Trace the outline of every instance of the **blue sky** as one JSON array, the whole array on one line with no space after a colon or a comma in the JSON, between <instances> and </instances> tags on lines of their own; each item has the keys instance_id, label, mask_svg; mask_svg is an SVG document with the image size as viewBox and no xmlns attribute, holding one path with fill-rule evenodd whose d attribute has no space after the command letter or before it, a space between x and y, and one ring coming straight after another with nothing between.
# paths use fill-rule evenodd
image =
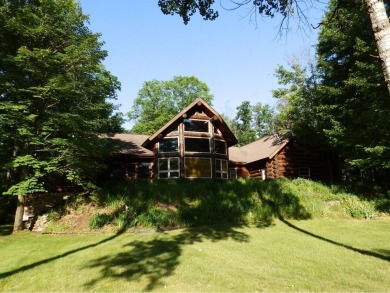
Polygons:
<instances>
[{"instance_id":1,"label":"blue sky","mask_svg":"<svg viewBox=\"0 0 390 293\"><path fill-rule=\"evenodd\" d=\"M144 0L140 1L128 0L80 0L83 12L90 16L90 26L91 30L102 34L101 40L105 42L104 48L109 54L104 63L107 69L120 80L122 85L116 103L121 104L120 111L125 113L130 110L136 97L144 82L152 80L169 80L178 75L187 76L194 76L209 86L211 92L214 96L213 107L216 111L234 117L236 108L244 101L249 101L253 104L259 102L275 106L276 102L272 97L271 91L279 87L273 72L278 65L286 65L290 55L298 55L315 45L317 31L306 31L305 35L292 25L290 34L281 38L277 36L279 21L275 19L257 19L257 26L246 16L246 8L233 11L227 11L221 8L218 1L215 7L219 10L220 16L216 21L204 21L198 16L193 16L188 25L184 25L180 17L163 15L157 4L158 0ZM310 11L313 25L317 24L320 11ZM126 123L125 127L130 128L132 123Z\"/></svg>"}]
</instances>

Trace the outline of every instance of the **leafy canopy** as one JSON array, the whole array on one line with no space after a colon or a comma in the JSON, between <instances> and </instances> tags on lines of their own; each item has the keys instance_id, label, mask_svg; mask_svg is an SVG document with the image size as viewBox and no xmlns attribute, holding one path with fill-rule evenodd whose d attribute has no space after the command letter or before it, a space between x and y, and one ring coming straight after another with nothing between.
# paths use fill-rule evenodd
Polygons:
<instances>
[{"instance_id":1,"label":"leafy canopy","mask_svg":"<svg viewBox=\"0 0 390 293\"><path fill-rule=\"evenodd\" d=\"M154 80L145 82L139 91L137 97L134 102L132 109L128 114L129 119L136 122L131 131L132 133L143 134L153 134L198 97L201 98L211 105L213 97L207 85L193 76L175 76L172 80L166 81L162 81Z\"/></svg>"},{"instance_id":2,"label":"leafy canopy","mask_svg":"<svg viewBox=\"0 0 390 293\"><path fill-rule=\"evenodd\" d=\"M99 133L119 128L121 120L119 115L111 116L116 107L106 100L115 98L120 83L103 67L102 62L108 53L102 49L102 43L99 39L100 35L92 33L86 25L88 18L82 13L79 3L72 0L36 0L24 1L0 0L0 145L1 177L8 189L7 194L24 195L53 189L56 178L64 178L79 185L86 186L100 164L105 147L103 140L99 138Z\"/></svg>"},{"instance_id":3,"label":"leafy canopy","mask_svg":"<svg viewBox=\"0 0 390 293\"><path fill-rule=\"evenodd\" d=\"M265 136L273 134L276 130L275 125L275 112L274 108L266 104L262 104L259 102L252 106L249 101L244 101L235 109L237 110L236 115L233 119L223 114L223 118L237 138L238 140L238 145L245 145Z\"/></svg>"}]
</instances>

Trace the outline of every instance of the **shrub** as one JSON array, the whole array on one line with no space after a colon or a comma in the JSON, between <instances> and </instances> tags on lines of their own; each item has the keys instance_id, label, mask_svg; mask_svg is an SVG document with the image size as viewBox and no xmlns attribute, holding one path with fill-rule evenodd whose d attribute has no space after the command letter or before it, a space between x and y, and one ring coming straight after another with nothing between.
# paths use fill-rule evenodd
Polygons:
<instances>
[{"instance_id":1,"label":"shrub","mask_svg":"<svg viewBox=\"0 0 390 293\"><path fill-rule=\"evenodd\" d=\"M221 180L189 180L181 179L174 183L162 180L151 182L143 181L121 182L103 189L95 197L101 211L90 219L90 227L99 228L109 224L121 227L133 227L137 226L151 228L182 227L221 223L268 221L281 216L285 218L299 219L318 218L324 217L331 218L343 217L372 218L376 213L374 203L360 200L357 196L345 193L342 188L337 188L309 180L303 179L290 180L282 177L282 179L262 181L255 179Z\"/></svg>"},{"instance_id":2,"label":"shrub","mask_svg":"<svg viewBox=\"0 0 390 293\"><path fill-rule=\"evenodd\" d=\"M376 214L375 208L374 204L366 201L359 200L359 199L355 197L351 197L346 200L345 205L347 210L353 218L362 219L362 218L369 219L374 218Z\"/></svg>"}]
</instances>

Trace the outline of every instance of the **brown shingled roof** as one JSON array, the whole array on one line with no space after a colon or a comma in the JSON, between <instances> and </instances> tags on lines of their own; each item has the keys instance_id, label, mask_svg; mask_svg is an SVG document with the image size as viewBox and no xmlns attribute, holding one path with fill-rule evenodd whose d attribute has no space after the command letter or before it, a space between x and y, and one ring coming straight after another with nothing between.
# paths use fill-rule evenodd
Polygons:
<instances>
[{"instance_id":1,"label":"brown shingled roof","mask_svg":"<svg viewBox=\"0 0 390 293\"><path fill-rule=\"evenodd\" d=\"M139 157L153 157L153 152L141 146L147 139L150 135L131 134L122 133L118 134L113 134L111 135L109 134L105 136L114 143L114 153L117 154L133 155Z\"/></svg>"},{"instance_id":2,"label":"brown shingled roof","mask_svg":"<svg viewBox=\"0 0 390 293\"><path fill-rule=\"evenodd\" d=\"M241 163L249 163L257 161L268 158L270 159L274 156L288 143L291 138L291 133L287 133L282 135L275 134L261 139L241 147L229 147L229 159L234 162Z\"/></svg>"}]
</instances>

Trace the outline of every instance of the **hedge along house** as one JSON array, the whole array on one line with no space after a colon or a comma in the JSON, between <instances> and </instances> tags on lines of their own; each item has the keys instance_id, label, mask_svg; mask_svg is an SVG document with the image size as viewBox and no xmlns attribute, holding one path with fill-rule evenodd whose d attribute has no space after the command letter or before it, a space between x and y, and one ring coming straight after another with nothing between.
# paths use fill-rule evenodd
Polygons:
<instances>
[{"instance_id":1,"label":"hedge along house","mask_svg":"<svg viewBox=\"0 0 390 293\"><path fill-rule=\"evenodd\" d=\"M111 157L108 172L111 177L133 179L166 179L189 178L207 178L234 179L240 177L247 177L264 179L268 178L273 179L281 177L297 178L302 177L323 180L332 180L336 178L335 160L331 160L329 154L315 150L311 150L297 143L295 139L289 134L268 136L241 147L235 147L237 140L220 115L204 101L198 98L179 113L153 135L117 134L107 137L116 143L117 149Z\"/></svg>"},{"instance_id":2,"label":"hedge along house","mask_svg":"<svg viewBox=\"0 0 390 293\"><path fill-rule=\"evenodd\" d=\"M201 178L215 178L228 179L229 148L237 143L236 138L219 114L204 101L198 98L179 113L155 133L149 136L126 134L116 134L109 138L119 143L120 148L110 159L110 172L111 176L135 179L143 178L156 179ZM148 170L148 176L142 176L145 172L145 166Z\"/></svg>"}]
</instances>

